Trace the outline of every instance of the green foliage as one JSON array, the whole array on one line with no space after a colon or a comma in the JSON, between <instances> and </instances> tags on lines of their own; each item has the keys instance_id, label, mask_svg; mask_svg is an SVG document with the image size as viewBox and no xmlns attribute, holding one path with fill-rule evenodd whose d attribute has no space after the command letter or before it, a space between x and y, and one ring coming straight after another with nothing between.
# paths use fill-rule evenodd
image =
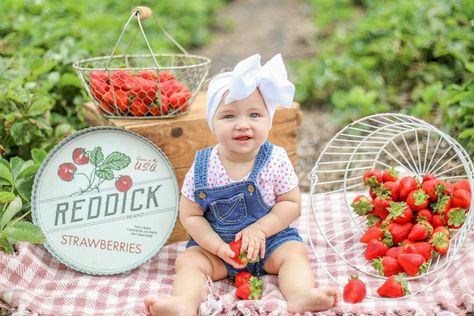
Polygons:
<instances>
[{"instance_id":1,"label":"green foliage","mask_svg":"<svg viewBox=\"0 0 474 316\"><path fill-rule=\"evenodd\" d=\"M74 131L85 127L82 115L85 94L79 79L72 66L74 62L87 58L110 55L130 15L134 5L126 1L105 0L101 1L91 0L76 1L72 0L50 0L46 1L24 0L1 0L0 5L0 75L0 159L0 228L0 250L11 253L13 244L17 241L42 242L44 238L38 228L29 222L31 185L42 157L62 139ZM154 16L141 22L146 35L155 53L177 52L178 48L170 42L159 28L157 21L185 48L201 46L210 39L210 27L215 11L225 0L144 0L139 3L151 8ZM130 23L115 53L150 54L147 45L134 18Z\"/></svg>"},{"instance_id":2,"label":"green foliage","mask_svg":"<svg viewBox=\"0 0 474 316\"><path fill-rule=\"evenodd\" d=\"M34 177L43 160L47 155L46 151L39 149L33 149L31 154L34 159L25 161L18 157L13 157L8 161L4 159L0 159L0 251L8 253L13 253L13 249L12 245L19 241L24 241L32 243L40 243L44 242L44 237L40 229L29 221L27 217L31 212L30 198Z\"/></svg>"},{"instance_id":3,"label":"green foliage","mask_svg":"<svg viewBox=\"0 0 474 316\"><path fill-rule=\"evenodd\" d=\"M314 59L295 63L297 91L297 100L305 104L329 105L335 109L335 113L343 123L371 114L387 111L404 112L429 121L441 119L447 130L467 147L472 148L474 144L469 129L473 127L472 116L461 116L470 113L467 100L452 101L458 97L467 98L473 77L474 59L474 2L465 0L450 0L446 1L424 0L417 1L401 0L387 1L311 0L319 35L316 40L319 49ZM465 123L456 126L450 116L444 113L458 113L457 119ZM445 98L449 99L442 110L440 104Z\"/></svg>"}]
</instances>

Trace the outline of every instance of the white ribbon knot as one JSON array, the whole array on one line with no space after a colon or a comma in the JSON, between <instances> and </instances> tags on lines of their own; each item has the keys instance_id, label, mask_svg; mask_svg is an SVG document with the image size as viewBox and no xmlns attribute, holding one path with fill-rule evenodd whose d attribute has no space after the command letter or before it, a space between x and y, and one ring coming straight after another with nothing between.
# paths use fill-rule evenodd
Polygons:
<instances>
[{"instance_id":1,"label":"white ribbon knot","mask_svg":"<svg viewBox=\"0 0 474 316\"><path fill-rule=\"evenodd\" d=\"M249 96L258 88L263 97L270 116L270 126L277 105L285 107L291 107L293 100L295 89L294 85L287 79L287 73L280 53L276 55L262 66L261 63L261 57L258 53L239 62L231 72L225 72L217 75L209 84L207 96L207 104L206 115L209 126L213 132L212 119L225 93L229 91L223 103L228 104L234 101L244 99Z\"/></svg>"}]
</instances>

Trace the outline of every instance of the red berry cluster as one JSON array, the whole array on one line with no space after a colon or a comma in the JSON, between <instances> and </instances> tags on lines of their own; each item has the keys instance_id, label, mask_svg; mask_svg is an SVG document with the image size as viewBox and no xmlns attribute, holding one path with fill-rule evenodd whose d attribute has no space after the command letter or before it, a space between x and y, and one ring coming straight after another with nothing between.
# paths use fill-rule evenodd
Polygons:
<instances>
[{"instance_id":1,"label":"red berry cluster","mask_svg":"<svg viewBox=\"0 0 474 316\"><path fill-rule=\"evenodd\" d=\"M351 206L356 214L367 217L367 229L359 241L367 244L364 255L367 260L372 261L372 266L382 275L390 277L386 282L391 283L377 291L380 296L397 297L407 294L406 284L401 274L407 274L413 276L425 273L431 259L433 255L442 255L448 252L452 230L460 228L466 219L471 202L471 189L468 179L463 179L453 184L449 181L439 179L432 175L426 174L420 182L410 175L400 178L394 169L382 171L376 169L366 172L363 176L363 183L369 187L369 196L359 195L353 201ZM385 291L386 287L391 287L395 282L397 291Z\"/></svg>"},{"instance_id":2,"label":"red berry cluster","mask_svg":"<svg viewBox=\"0 0 474 316\"><path fill-rule=\"evenodd\" d=\"M162 71L158 73L151 70L143 70L136 73L127 70L105 71L96 70L89 73L90 92L99 105L99 111L110 115L133 116L161 116L166 115L173 111L177 113L181 113L187 110L192 93L188 87L181 81L177 80L170 71Z\"/></svg>"}]
</instances>

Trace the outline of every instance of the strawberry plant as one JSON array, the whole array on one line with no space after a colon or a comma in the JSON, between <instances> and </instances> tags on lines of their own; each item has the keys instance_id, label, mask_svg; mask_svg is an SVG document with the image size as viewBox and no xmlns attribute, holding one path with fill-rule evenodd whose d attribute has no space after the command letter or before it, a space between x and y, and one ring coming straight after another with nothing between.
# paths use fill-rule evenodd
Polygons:
<instances>
[{"instance_id":1,"label":"strawberry plant","mask_svg":"<svg viewBox=\"0 0 474 316\"><path fill-rule=\"evenodd\" d=\"M474 15L474 6L472 1L449 0L445 1L423 0L414 2L409 0L379 1L346 1L311 0L315 23L318 27L318 52L314 58L293 63L292 67L296 73L296 98L304 105L328 106L342 125L364 116L389 111L406 113L432 122L441 121L446 132L460 141L470 154L474 154L474 123L472 119L474 95L474 59L472 53L474 49L474 34L471 24Z\"/></svg>"},{"instance_id":2,"label":"strawberry plant","mask_svg":"<svg viewBox=\"0 0 474 316\"><path fill-rule=\"evenodd\" d=\"M14 253L13 245L19 241L23 241L33 243L40 243L44 242L44 237L39 227L29 222L31 213L30 197L34 176L46 154L45 150L34 149L31 154L34 159L25 161L18 157L14 157L9 161L0 158L0 250L6 253Z\"/></svg>"}]
</instances>

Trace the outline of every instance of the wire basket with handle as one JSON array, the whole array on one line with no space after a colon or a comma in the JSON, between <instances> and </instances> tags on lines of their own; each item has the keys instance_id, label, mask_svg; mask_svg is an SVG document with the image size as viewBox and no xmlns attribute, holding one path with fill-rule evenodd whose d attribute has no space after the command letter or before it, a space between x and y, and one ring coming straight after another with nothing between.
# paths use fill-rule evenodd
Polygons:
<instances>
[{"instance_id":1,"label":"wire basket with handle","mask_svg":"<svg viewBox=\"0 0 474 316\"><path fill-rule=\"evenodd\" d=\"M444 191L437 191L439 201L444 198L453 200L453 190L464 184L463 193L468 202L461 207L455 207L453 202L448 209L458 210L463 222L453 225L445 211L441 212L434 201L424 207L434 215L439 215L443 221L443 225L450 230L449 248L445 254L434 252L434 256L426 260L425 270L413 275L405 275L412 293L403 297L415 295L432 285L447 270L471 232L474 220L472 195L474 169L471 159L466 151L453 138L424 121L402 114L386 113L365 117L346 126L329 141L321 153L310 174L311 184L311 209L307 216L308 235L310 228L316 226L320 234L310 237L310 244L315 255L323 268L328 258L337 258L338 264L346 269L364 276L370 287L376 288L387 278L374 268L372 260L368 260L366 256L368 244L361 242L361 238L373 223L369 223L375 210L370 208L364 216L355 212L354 205L355 198L364 195L372 206L379 191L370 190L364 180L373 170L396 170L399 174L396 183L401 186L400 179L411 177L416 178L417 188L422 188L422 184L430 180L439 181ZM338 269L325 269L329 276L342 287L347 281L348 275L338 273ZM393 219L389 216L384 219L375 217L381 221L374 222L387 230ZM412 228L422 218L417 216L422 211L413 211L413 218L408 225ZM396 245L405 251L410 242L400 242ZM386 299L375 294L367 297L374 299ZM433 243L428 235L423 241ZM378 239L385 241L386 233ZM447 192L447 186L452 190Z\"/></svg>"},{"instance_id":2,"label":"wire basket with handle","mask_svg":"<svg viewBox=\"0 0 474 316\"><path fill-rule=\"evenodd\" d=\"M169 118L186 113L189 109L207 76L211 60L206 57L190 54L170 35L162 27L158 20L154 19L157 25L170 41L174 43L182 52L182 54L156 54L151 47L142 25L141 21L152 16L151 10L147 7L140 6L133 9L130 17L126 23L110 56L95 57L75 62L74 67L85 89L100 113L106 118L125 118L129 119L138 118ZM115 55L116 50L130 23L134 18L137 22L138 27L146 43L150 54L127 54Z\"/></svg>"}]
</instances>

